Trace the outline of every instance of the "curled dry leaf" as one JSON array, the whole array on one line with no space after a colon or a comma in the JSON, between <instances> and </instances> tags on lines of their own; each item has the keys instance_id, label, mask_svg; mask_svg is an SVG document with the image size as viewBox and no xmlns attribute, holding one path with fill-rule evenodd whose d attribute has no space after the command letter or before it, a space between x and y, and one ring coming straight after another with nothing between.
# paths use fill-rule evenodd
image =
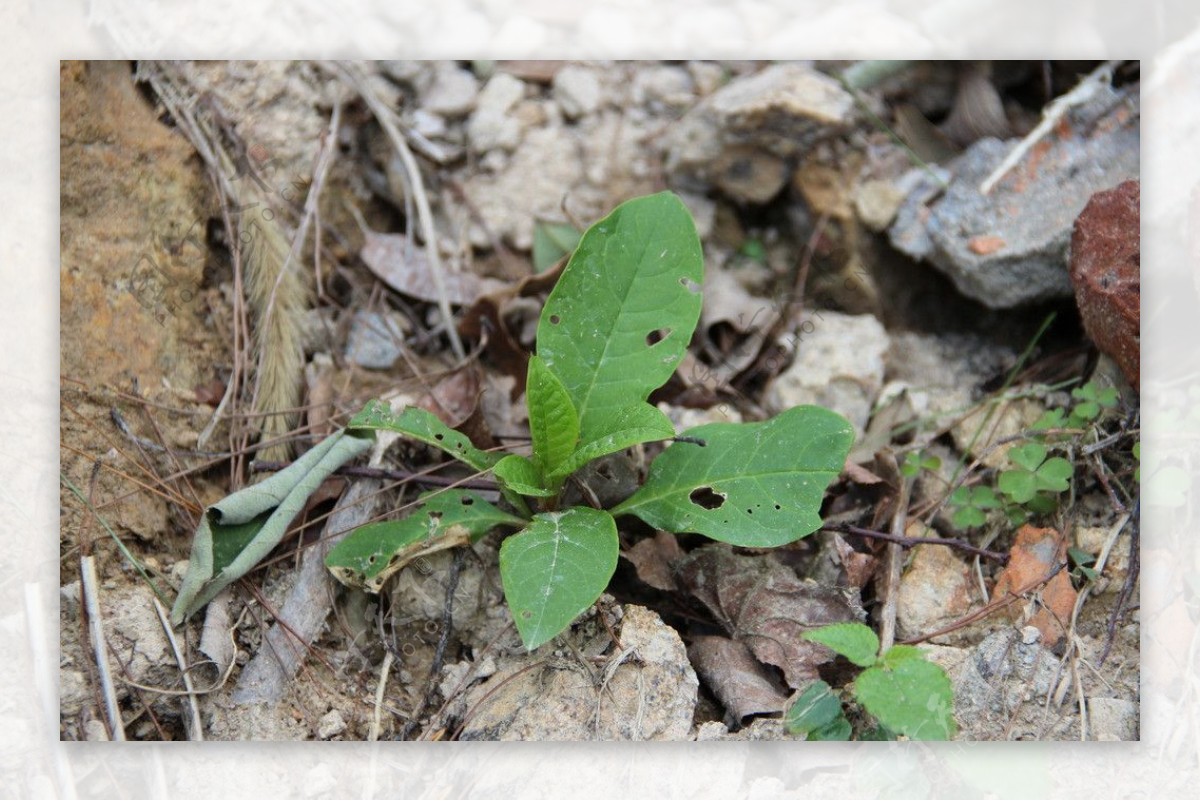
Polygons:
<instances>
[{"instance_id":1,"label":"curled dry leaf","mask_svg":"<svg viewBox=\"0 0 1200 801\"><path fill-rule=\"evenodd\" d=\"M719 636L696 637L688 649L688 657L707 685L721 702L730 717L740 721L754 714L775 713L783 710L787 702L787 697L768 672L744 643Z\"/></svg>"},{"instance_id":2,"label":"curled dry leaf","mask_svg":"<svg viewBox=\"0 0 1200 801\"><path fill-rule=\"evenodd\" d=\"M847 586L858 589L864 587L873 577L878 564L878 559L870 554L857 552L839 535L834 534L834 543L842 563L845 573Z\"/></svg>"},{"instance_id":3,"label":"curled dry leaf","mask_svg":"<svg viewBox=\"0 0 1200 801\"><path fill-rule=\"evenodd\" d=\"M1037 596L1040 600L1035 612L1029 622L1041 632L1043 644L1050 648L1064 636L1072 614L1077 595L1065 570L1060 570L1043 586L1038 583L1066 560L1067 538L1054 528L1035 528L1025 524L1017 533L1008 564L998 579L992 597L999 599L1034 584L1033 589L1026 592L1026 597ZM1010 607L1017 616L1024 610L1018 603Z\"/></svg>"},{"instance_id":4,"label":"curled dry leaf","mask_svg":"<svg viewBox=\"0 0 1200 801\"><path fill-rule=\"evenodd\" d=\"M735 555L727 545L715 544L695 550L681 563L678 575L682 585L704 604L733 638L746 644L760 661L781 668L789 685L794 688L806 686L818 677L818 666L833 659L833 653L824 647L801 638L804 633L820 626L859 619L863 615L855 592L821 585L809 579L801 579L771 554L749 556Z\"/></svg>"},{"instance_id":5,"label":"curled dry leaf","mask_svg":"<svg viewBox=\"0 0 1200 801\"><path fill-rule=\"evenodd\" d=\"M370 271L395 291L425 302L436 303L440 297L432 269L423 249L401 234L383 234L367 231L360 255ZM468 272L444 269L441 278L450 305L470 305L482 295L502 287L502 283L493 279L483 278Z\"/></svg>"}]
</instances>

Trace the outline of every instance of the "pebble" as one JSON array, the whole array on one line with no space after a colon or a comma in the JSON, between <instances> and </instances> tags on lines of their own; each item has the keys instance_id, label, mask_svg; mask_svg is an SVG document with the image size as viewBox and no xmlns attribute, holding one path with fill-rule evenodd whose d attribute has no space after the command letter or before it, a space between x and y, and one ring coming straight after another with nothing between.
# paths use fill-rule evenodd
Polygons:
<instances>
[{"instance_id":1,"label":"pebble","mask_svg":"<svg viewBox=\"0 0 1200 801\"><path fill-rule=\"evenodd\" d=\"M1139 715L1139 707L1134 701L1103 697L1093 697L1088 699L1087 705L1092 738L1098 741L1138 741Z\"/></svg>"},{"instance_id":2,"label":"pebble","mask_svg":"<svg viewBox=\"0 0 1200 801\"><path fill-rule=\"evenodd\" d=\"M423 100L423 109L428 112L443 115L449 118L460 117L470 112L474 106L479 92L478 82L470 71L454 66L447 66L438 70L432 83Z\"/></svg>"},{"instance_id":3,"label":"pebble","mask_svg":"<svg viewBox=\"0 0 1200 801\"><path fill-rule=\"evenodd\" d=\"M566 118L573 120L596 111L602 101L602 88L594 70L576 65L568 65L559 70L553 80L553 95Z\"/></svg>"},{"instance_id":4,"label":"pebble","mask_svg":"<svg viewBox=\"0 0 1200 801\"><path fill-rule=\"evenodd\" d=\"M889 346L889 337L880 322L873 315L849 315L827 310L804 312L794 340L796 355L792 364L772 382L767 394L768 401L777 411L803 404L820 405L842 414L854 425L860 436L869 418L874 401L882 387L884 374L884 356Z\"/></svg>"},{"instance_id":5,"label":"pebble","mask_svg":"<svg viewBox=\"0 0 1200 801\"><path fill-rule=\"evenodd\" d=\"M318 725L318 737L322 740L328 740L344 732L347 726L346 722L340 711L336 709L333 709L320 718Z\"/></svg>"},{"instance_id":6,"label":"pebble","mask_svg":"<svg viewBox=\"0 0 1200 801\"><path fill-rule=\"evenodd\" d=\"M395 312L383 313L368 311L359 311L354 314L349 332L345 354L347 360L367 369L390 369L401 356L404 342L404 320Z\"/></svg>"},{"instance_id":7,"label":"pebble","mask_svg":"<svg viewBox=\"0 0 1200 801\"><path fill-rule=\"evenodd\" d=\"M470 116L467 127L468 139L472 149L477 153L481 154L493 149L513 150L520 143L522 132L520 121L509 114L510 109L524 96L524 85L520 80L502 71L491 78L477 97L475 110Z\"/></svg>"}]
</instances>

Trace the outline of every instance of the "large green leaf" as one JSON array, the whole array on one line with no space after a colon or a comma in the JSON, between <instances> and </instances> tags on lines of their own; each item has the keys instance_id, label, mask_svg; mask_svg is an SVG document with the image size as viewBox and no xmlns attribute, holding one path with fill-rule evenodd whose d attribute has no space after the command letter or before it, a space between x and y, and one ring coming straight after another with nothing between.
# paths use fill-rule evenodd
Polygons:
<instances>
[{"instance_id":1,"label":"large green leaf","mask_svg":"<svg viewBox=\"0 0 1200 801\"><path fill-rule=\"evenodd\" d=\"M353 531L329 551L324 563L342 583L377 593L388 577L418 558L436 551L467 544L480 538L496 526L521 526L527 522L497 508L475 493L464 490L443 490L422 495L423 505L405 518L368 524Z\"/></svg>"},{"instance_id":2,"label":"large green leaf","mask_svg":"<svg viewBox=\"0 0 1200 801\"><path fill-rule=\"evenodd\" d=\"M580 614L589 608L605 589L616 568L619 546L615 521L607 512L584 507L575 507L567 511L537 514L527 529L507 538L501 546L499 561L505 596L521 638L528 649L533 650L562 632Z\"/></svg>"},{"instance_id":3,"label":"large green leaf","mask_svg":"<svg viewBox=\"0 0 1200 801\"><path fill-rule=\"evenodd\" d=\"M579 420L582 443L593 442L615 429L614 417L647 397L671 376L684 353L700 315L703 261L700 243L689 212L676 195L666 192L624 202L586 232L544 306L537 332L537 353L560 379L569 394Z\"/></svg>"},{"instance_id":4,"label":"large green leaf","mask_svg":"<svg viewBox=\"0 0 1200 801\"><path fill-rule=\"evenodd\" d=\"M574 452L579 438L579 422L569 395L561 382L540 357L534 355L529 359L526 396L533 450L532 461L542 475L550 474Z\"/></svg>"},{"instance_id":5,"label":"large green leaf","mask_svg":"<svg viewBox=\"0 0 1200 801\"><path fill-rule=\"evenodd\" d=\"M203 607L223 589L252 570L283 538L291 522L303 508L309 497L333 471L370 447L374 440L373 435L357 436L340 431L323 440L286 468L264 480L230 495L206 509L200 520L192 543L187 572L171 612L171 621L176 626Z\"/></svg>"},{"instance_id":6,"label":"large green leaf","mask_svg":"<svg viewBox=\"0 0 1200 801\"><path fill-rule=\"evenodd\" d=\"M797 540L820 527L819 510L825 490L841 471L854 439L852 426L840 415L820 407L799 405L761 423L717 423L700 426L685 432L688 438L705 443L677 442L666 449L652 464L646 483L635 493L612 510L613 515L634 514L652 526L669 531L700 533L714 539L746 547L773 547Z\"/></svg>"},{"instance_id":7,"label":"large green leaf","mask_svg":"<svg viewBox=\"0 0 1200 801\"><path fill-rule=\"evenodd\" d=\"M346 430L386 430L411 438L440 449L479 471L489 470L504 454L486 452L475 448L464 434L448 427L435 415L421 408L408 406L399 413L393 413L389 405L381 400L370 400L363 409L350 420Z\"/></svg>"}]
</instances>

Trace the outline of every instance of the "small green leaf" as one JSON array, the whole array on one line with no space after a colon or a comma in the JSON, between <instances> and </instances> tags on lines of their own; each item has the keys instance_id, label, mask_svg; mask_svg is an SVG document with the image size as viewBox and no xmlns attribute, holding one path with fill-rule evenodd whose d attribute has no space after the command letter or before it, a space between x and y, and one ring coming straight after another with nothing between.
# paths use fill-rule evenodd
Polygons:
<instances>
[{"instance_id":1,"label":"small green leaf","mask_svg":"<svg viewBox=\"0 0 1200 801\"><path fill-rule=\"evenodd\" d=\"M952 516L952 521L957 528L971 528L981 526L986 522L986 514L974 506L965 506L956 510Z\"/></svg>"},{"instance_id":2,"label":"small green leaf","mask_svg":"<svg viewBox=\"0 0 1200 801\"><path fill-rule=\"evenodd\" d=\"M832 692L830 686L826 682L819 680L809 685L805 690L787 710L784 720L784 725L790 733L807 736L812 739L811 735L833 723L840 718L845 720L840 701Z\"/></svg>"},{"instance_id":3,"label":"small green leaf","mask_svg":"<svg viewBox=\"0 0 1200 801\"><path fill-rule=\"evenodd\" d=\"M971 495L970 488L965 486L960 486L954 490L948 498L948 502L953 505L962 506L969 504L971 501Z\"/></svg>"},{"instance_id":4,"label":"small green leaf","mask_svg":"<svg viewBox=\"0 0 1200 801\"><path fill-rule=\"evenodd\" d=\"M1072 418L1080 420L1085 423L1093 420L1099 416L1101 409L1099 403L1092 401L1087 401L1076 405L1072 410L1071 414Z\"/></svg>"},{"instance_id":5,"label":"small green leaf","mask_svg":"<svg viewBox=\"0 0 1200 801\"><path fill-rule=\"evenodd\" d=\"M1034 430L1058 429L1068 427L1065 413L1063 409L1059 408L1053 408L1045 412L1031 427Z\"/></svg>"},{"instance_id":6,"label":"small green leaf","mask_svg":"<svg viewBox=\"0 0 1200 801\"><path fill-rule=\"evenodd\" d=\"M979 509L988 509L999 508L1000 502L991 488L986 486L978 486L971 489L971 504Z\"/></svg>"},{"instance_id":7,"label":"small green leaf","mask_svg":"<svg viewBox=\"0 0 1200 801\"><path fill-rule=\"evenodd\" d=\"M582 443L594 442L616 429L613 416L646 399L649 393L666 382L682 358L698 320L702 301L703 260L700 243L690 214L678 196L665 192L627 201L586 231L544 306L537 332L537 352L566 388L578 416Z\"/></svg>"},{"instance_id":8,"label":"small green leaf","mask_svg":"<svg viewBox=\"0 0 1200 801\"><path fill-rule=\"evenodd\" d=\"M878 637L870 628L860 623L841 623L822 627L802 634L804 639L822 644L848 659L853 663L862 667L868 667L876 664L880 643Z\"/></svg>"},{"instance_id":9,"label":"small green leaf","mask_svg":"<svg viewBox=\"0 0 1200 801\"><path fill-rule=\"evenodd\" d=\"M1030 512L1036 514L1050 514L1056 510L1058 506L1057 498L1055 493L1039 491L1030 499L1025 504L1026 509Z\"/></svg>"},{"instance_id":10,"label":"small green leaf","mask_svg":"<svg viewBox=\"0 0 1200 801\"><path fill-rule=\"evenodd\" d=\"M888 667L875 667L864 671L855 681L855 695L869 713L887 727L912 739L929 740L947 740L955 733L956 726L953 714L953 692L950 680L940 667L923 659L906 658Z\"/></svg>"},{"instance_id":11,"label":"small green leaf","mask_svg":"<svg viewBox=\"0 0 1200 801\"><path fill-rule=\"evenodd\" d=\"M394 432L440 449L477 470L482 471L489 469L499 461L503 455L476 449L465 435L448 427L435 415L418 407L409 406L397 414L392 412L388 404L379 400L372 400L357 414L352 418L347 426L347 431L364 430L385 430Z\"/></svg>"},{"instance_id":12,"label":"small green leaf","mask_svg":"<svg viewBox=\"0 0 1200 801\"><path fill-rule=\"evenodd\" d=\"M899 644L891 647L883 654L880 661L886 668L893 668L901 662L910 659L923 659L924 655L921 649L915 646L909 645Z\"/></svg>"},{"instance_id":13,"label":"small green leaf","mask_svg":"<svg viewBox=\"0 0 1200 801\"><path fill-rule=\"evenodd\" d=\"M550 472L548 478L551 482L560 481L586 464L603 456L620 451L641 443L669 439L675 435L675 430L669 418L656 407L644 402L639 403L613 414L610 420L613 427L593 441L584 443L554 470Z\"/></svg>"},{"instance_id":14,"label":"small green leaf","mask_svg":"<svg viewBox=\"0 0 1200 801\"><path fill-rule=\"evenodd\" d=\"M501 459L493 468L493 474L506 488L521 495L533 497L552 497L557 494L555 489L544 486L542 477L536 467L530 459L516 454L511 454Z\"/></svg>"},{"instance_id":15,"label":"small green leaf","mask_svg":"<svg viewBox=\"0 0 1200 801\"><path fill-rule=\"evenodd\" d=\"M714 423L694 428L685 433L691 441L674 442L654 460L644 486L612 510L614 515L632 513L654 527L675 532L696 532L717 540L748 547L773 547L794 541L821 527L820 508L826 487L840 474L854 439L853 427L841 416L821 407L803 406L791 408L769 420L757 423Z\"/></svg>"},{"instance_id":16,"label":"small green leaf","mask_svg":"<svg viewBox=\"0 0 1200 801\"><path fill-rule=\"evenodd\" d=\"M828 724L816 730L809 733L807 739L811 741L840 742L847 741L851 738L852 729L849 722L844 715L840 715Z\"/></svg>"},{"instance_id":17,"label":"small green leaf","mask_svg":"<svg viewBox=\"0 0 1200 801\"><path fill-rule=\"evenodd\" d=\"M1076 547L1069 547L1067 551L1068 555L1074 564L1081 566L1091 565L1096 562L1096 557L1093 555Z\"/></svg>"},{"instance_id":18,"label":"small green leaf","mask_svg":"<svg viewBox=\"0 0 1200 801\"><path fill-rule=\"evenodd\" d=\"M619 546L615 522L607 512L583 507L575 507L562 512L552 512L536 515L525 530L505 539L500 549L500 570L505 597L525 647L531 651L564 631L577 616L588 609L605 589L616 568Z\"/></svg>"},{"instance_id":19,"label":"small green leaf","mask_svg":"<svg viewBox=\"0 0 1200 801\"><path fill-rule=\"evenodd\" d=\"M1037 484L1039 489L1061 492L1068 490L1070 486L1069 482L1074 473L1074 467L1069 461L1061 457L1052 457L1043 463L1036 471Z\"/></svg>"},{"instance_id":20,"label":"small green leaf","mask_svg":"<svg viewBox=\"0 0 1200 801\"><path fill-rule=\"evenodd\" d=\"M551 372L542 359L535 354L529 359L526 396L533 449L533 462L539 473L547 476L574 452L579 436L579 423L568 393L558 378Z\"/></svg>"},{"instance_id":21,"label":"small green leaf","mask_svg":"<svg viewBox=\"0 0 1200 801\"><path fill-rule=\"evenodd\" d=\"M1026 470L1009 470L1001 473L996 484L1000 490L1018 504L1027 502L1036 495L1037 485L1034 474Z\"/></svg>"},{"instance_id":22,"label":"small green leaf","mask_svg":"<svg viewBox=\"0 0 1200 801\"><path fill-rule=\"evenodd\" d=\"M1099 392L1096 397L1096 401L1103 407L1107 409L1116 407L1119 397L1116 387L1107 387Z\"/></svg>"},{"instance_id":23,"label":"small green leaf","mask_svg":"<svg viewBox=\"0 0 1200 801\"><path fill-rule=\"evenodd\" d=\"M1045 460L1047 453L1046 446L1036 442L1030 442L1023 445L1011 448L1008 453L1008 457L1013 463L1030 471L1034 471Z\"/></svg>"},{"instance_id":24,"label":"small green leaf","mask_svg":"<svg viewBox=\"0 0 1200 801\"><path fill-rule=\"evenodd\" d=\"M534 271L540 273L555 265L559 260L573 251L580 240L580 232L569 224L547 222L539 220L534 224L532 254Z\"/></svg>"},{"instance_id":25,"label":"small green leaf","mask_svg":"<svg viewBox=\"0 0 1200 801\"><path fill-rule=\"evenodd\" d=\"M522 526L526 521L496 508L476 493L464 490L440 490L422 495L422 505L405 518L368 524L354 530L330 550L324 563L342 583L377 593L387 578L420 556L475 541L497 526Z\"/></svg>"}]
</instances>

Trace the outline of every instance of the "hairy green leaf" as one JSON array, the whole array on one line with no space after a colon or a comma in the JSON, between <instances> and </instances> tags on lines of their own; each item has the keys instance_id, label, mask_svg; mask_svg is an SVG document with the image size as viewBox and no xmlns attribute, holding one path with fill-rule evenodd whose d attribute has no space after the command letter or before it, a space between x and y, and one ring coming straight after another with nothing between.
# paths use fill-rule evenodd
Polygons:
<instances>
[{"instance_id":1,"label":"hairy green leaf","mask_svg":"<svg viewBox=\"0 0 1200 801\"><path fill-rule=\"evenodd\" d=\"M526 394L533 451L532 461L538 472L544 476L553 472L574 452L579 438L579 422L569 396L561 381L552 373L539 356L533 355L529 361Z\"/></svg>"},{"instance_id":2,"label":"hairy green leaf","mask_svg":"<svg viewBox=\"0 0 1200 801\"><path fill-rule=\"evenodd\" d=\"M377 592L391 575L418 558L440 550L467 544L480 538L497 526L523 526L526 521L500 510L474 492L454 489L434 491L421 496L422 505L402 519L372 523L354 530L330 550L325 559L326 566L344 584Z\"/></svg>"},{"instance_id":3,"label":"hairy green leaf","mask_svg":"<svg viewBox=\"0 0 1200 801\"><path fill-rule=\"evenodd\" d=\"M860 623L839 623L825 626L805 633L802 638L824 645L860 667L870 667L876 663L880 642L877 635L868 627Z\"/></svg>"},{"instance_id":4,"label":"hairy green leaf","mask_svg":"<svg viewBox=\"0 0 1200 801\"><path fill-rule=\"evenodd\" d=\"M951 682L942 668L922 658L903 658L889 667L870 668L858 676L855 682L855 694L866 710L887 727L912 739L931 740L948 740L955 732L956 726L953 714L953 694Z\"/></svg>"},{"instance_id":5,"label":"hairy green leaf","mask_svg":"<svg viewBox=\"0 0 1200 801\"><path fill-rule=\"evenodd\" d=\"M717 423L700 426L685 432L689 440L699 440L705 444L683 441L674 443L655 459L644 486L612 510L614 515L633 514L656 528L677 532L696 532L717 540L748 547L773 547L794 541L821 527L819 512L825 488L839 475L854 439L853 429L842 416L820 407L802 406L787 410L766 422L741 424Z\"/></svg>"},{"instance_id":6,"label":"hairy green leaf","mask_svg":"<svg viewBox=\"0 0 1200 801\"><path fill-rule=\"evenodd\" d=\"M338 432L323 440L286 468L257 484L245 488L208 507L201 517L193 540L188 570L171 612L172 624L178 625L208 603L223 589L252 570L281 541L291 522L303 508L309 497L333 471L370 447L374 436L356 436Z\"/></svg>"},{"instance_id":7,"label":"hairy green leaf","mask_svg":"<svg viewBox=\"0 0 1200 801\"><path fill-rule=\"evenodd\" d=\"M614 416L645 399L671 376L683 355L699 317L702 300L703 260L698 236L687 208L673 193L665 192L625 202L586 231L544 307L537 330L537 352L566 387L578 416L582 443L597 441L615 428Z\"/></svg>"},{"instance_id":8,"label":"hairy green leaf","mask_svg":"<svg viewBox=\"0 0 1200 801\"><path fill-rule=\"evenodd\" d=\"M619 546L615 522L607 512L584 507L575 507L570 510L537 514L525 530L505 539L500 549L500 571L506 599L523 642L532 651L565 630L576 617L590 607L605 589L616 568Z\"/></svg>"},{"instance_id":9,"label":"hairy green leaf","mask_svg":"<svg viewBox=\"0 0 1200 801\"><path fill-rule=\"evenodd\" d=\"M489 469L502 458L502 454L486 452L475 448L464 434L448 427L435 415L421 408L410 406L405 408L399 413L393 413L389 405L381 400L370 400L363 409L350 420L346 430L384 430L394 432L440 449L477 470L482 471Z\"/></svg>"},{"instance_id":10,"label":"hairy green leaf","mask_svg":"<svg viewBox=\"0 0 1200 801\"><path fill-rule=\"evenodd\" d=\"M551 497L556 494L556 490L544 485L543 479L537 468L531 460L520 455L512 454L501 459L493 469L494 476L505 488L521 495L532 497Z\"/></svg>"}]
</instances>

